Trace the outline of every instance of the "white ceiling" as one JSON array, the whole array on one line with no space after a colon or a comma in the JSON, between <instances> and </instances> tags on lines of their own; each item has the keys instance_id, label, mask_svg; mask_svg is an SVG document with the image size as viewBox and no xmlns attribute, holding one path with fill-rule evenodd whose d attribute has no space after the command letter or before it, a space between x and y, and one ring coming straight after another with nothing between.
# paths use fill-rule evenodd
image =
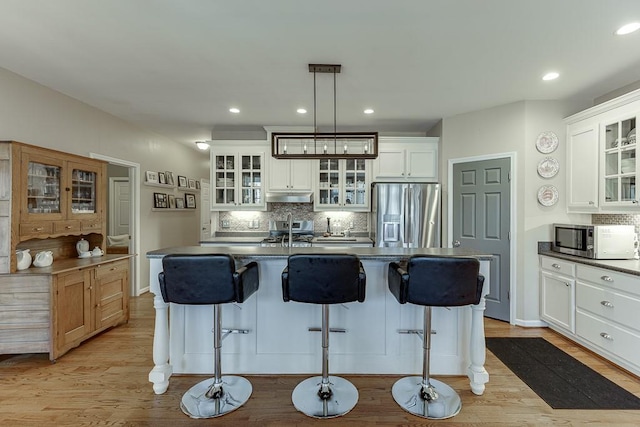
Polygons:
<instances>
[{"instance_id":1,"label":"white ceiling","mask_svg":"<svg viewBox=\"0 0 640 427\"><path fill-rule=\"evenodd\" d=\"M640 79L640 31L623 37L612 34L621 24L640 20L640 0L144 0L0 0L0 66L121 118L183 143L211 138L212 129L232 130L255 126L313 126L313 74L308 72L308 63L342 63L342 73L337 75L337 130L361 130L389 132L424 132L441 118L522 100L559 99L592 99ZM333 76L319 73L317 83L317 124L333 127ZM562 74L558 80L544 83L540 77L552 69ZM301 105L310 111L305 117L294 112ZM227 111L232 105L243 110L235 116ZM362 113L365 106L376 110L370 117Z\"/></svg>"}]
</instances>

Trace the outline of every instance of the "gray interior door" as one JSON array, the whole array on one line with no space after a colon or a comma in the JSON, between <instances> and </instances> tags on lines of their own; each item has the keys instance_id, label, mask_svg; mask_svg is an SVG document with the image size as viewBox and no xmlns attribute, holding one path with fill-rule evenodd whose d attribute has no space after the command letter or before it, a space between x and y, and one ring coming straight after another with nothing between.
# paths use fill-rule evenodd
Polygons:
<instances>
[{"instance_id":1,"label":"gray interior door","mask_svg":"<svg viewBox=\"0 0 640 427\"><path fill-rule=\"evenodd\" d=\"M452 246L458 246L477 250L493 254L494 258L491 264L491 283L490 292L487 296L485 316L510 322L509 292L510 288L510 197L510 158L495 159L454 164L453 171L452 199L453 205L451 216L453 220Z\"/></svg>"}]
</instances>

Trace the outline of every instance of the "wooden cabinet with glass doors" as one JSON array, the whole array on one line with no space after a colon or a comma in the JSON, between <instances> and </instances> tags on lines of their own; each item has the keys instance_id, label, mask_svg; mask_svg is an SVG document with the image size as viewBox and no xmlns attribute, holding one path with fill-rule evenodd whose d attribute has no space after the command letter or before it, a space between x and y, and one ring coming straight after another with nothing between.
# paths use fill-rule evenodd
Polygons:
<instances>
[{"instance_id":1,"label":"wooden cabinet with glass doors","mask_svg":"<svg viewBox=\"0 0 640 427\"><path fill-rule=\"evenodd\" d=\"M334 210L365 211L369 210L369 190L368 161L364 159L319 159L317 194L314 205L315 210Z\"/></svg>"},{"instance_id":2,"label":"wooden cabinet with glass doors","mask_svg":"<svg viewBox=\"0 0 640 427\"><path fill-rule=\"evenodd\" d=\"M29 146L22 146L21 157L20 191L21 195L20 210L20 238L47 237L54 235L82 234L103 231L103 208L105 195L100 193L106 190L105 178L107 165L101 161L77 157L67 154Z\"/></svg>"},{"instance_id":3,"label":"wooden cabinet with glass doors","mask_svg":"<svg viewBox=\"0 0 640 427\"><path fill-rule=\"evenodd\" d=\"M602 166L603 182L601 203L603 207L610 206L622 207L626 206L633 207L638 206L638 197L636 193L637 167L637 146L635 137L636 115L632 115L605 122L601 128L604 133L602 137L604 153Z\"/></svg>"}]
</instances>

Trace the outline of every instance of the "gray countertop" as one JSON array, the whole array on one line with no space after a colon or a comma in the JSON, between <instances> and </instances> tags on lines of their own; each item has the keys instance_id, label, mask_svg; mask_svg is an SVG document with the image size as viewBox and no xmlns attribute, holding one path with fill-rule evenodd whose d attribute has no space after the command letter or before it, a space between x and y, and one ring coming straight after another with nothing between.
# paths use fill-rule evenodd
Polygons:
<instances>
[{"instance_id":1,"label":"gray countertop","mask_svg":"<svg viewBox=\"0 0 640 427\"><path fill-rule=\"evenodd\" d=\"M263 239L268 237L268 233L260 234L255 234L242 236L236 235L218 236L205 239L200 241L200 244L227 244L231 245L238 244L250 244L252 243L259 244ZM368 237L355 236L349 237L328 237L318 236L313 239L313 243L343 244L354 243L360 244L367 243L372 243L372 240Z\"/></svg>"},{"instance_id":2,"label":"gray countertop","mask_svg":"<svg viewBox=\"0 0 640 427\"><path fill-rule=\"evenodd\" d=\"M540 249L538 252L539 254L582 264L589 265L594 267L603 268L633 275L640 276L640 260L633 259L631 260L598 260L568 255L548 250Z\"/></svg>"},{"instance_id":3,"label":"gray countertop","mask_svg":"<svg viewBox=\"0 0 640 427\"><path fill-rule=\"evenodd\" d=\"M317 247L297 248L240 246L207 247L199 246L183 246L181 247L169 247L147 252L147 258L161 258L168 254L195 254L228 253L238 259L269 259L286 258L292 254L312 254L316 253L323 254L335 254L348 252L356 255L363 260L397 261L415 255L430 255L454 257L459 256L471 256L483 260L491 260L493 255L462 248L418 248L414 249L396 248L360 247L344 248Z\"/></svg>"}]
</instances>

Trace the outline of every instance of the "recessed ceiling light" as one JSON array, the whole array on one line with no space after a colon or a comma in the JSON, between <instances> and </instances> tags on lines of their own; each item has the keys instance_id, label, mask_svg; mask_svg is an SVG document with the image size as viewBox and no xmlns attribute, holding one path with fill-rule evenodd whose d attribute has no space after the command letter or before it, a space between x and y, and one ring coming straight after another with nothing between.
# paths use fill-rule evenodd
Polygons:
<instances>
[{"instance_id":1,"label":"recessed ceiling light","mask_svg":"<svg viewBox=\"0 0 640 427\"><path fill-rule=\"evenodd\" d=\"M640 23L636 22L632 23L630 23L623 26L618 29L615 33L617 35L624 35L632 33L640 29Z\"/></svg>"},{"instance_id":2,"label":"recessed ceiling light","mask_svg":"<svg viewBox=\"0 0 640 427\"><path fill-rule=\"evenodd\" d=\"M559 73L555 72L550 72L546 74L541 78L545 81L548 81L557 79L559 77Z\"/></svg>"},{"instance_id":3,"label":"recessed ceiling light","mask_svg":"<svg viewBox=\"0 0 640 427\"><path fill-rule=\"evenodd\" d=\"M364 112L364 114L373 114L374 112L374 110L369 108L370 109L365 109Z\"/></svg>"},{"instance_id":4,"label":"recessed ceiling light","mask_svg":"<svg viewBox=\"0 0 640 427\"><path fill-rule=\"evenodd\" d=\"M303 108L298 108L297 111L297 113L302 114L306 114L307 112L307 110Z\"/></svg>"},{"instance_id":5,"label":"recessed ceiling light","mask_svg":"<svg viewBox=\"0 0 640 427\"><path fill-rule=\"evenodd\" d=\"M201 150L205 150L209 148L210 146L210 144L208 142L204 141L196 141L196 143L197 147Z\"/></svg>"},{"instance_id":6,"label":"recessed ceiling light","mask_svg":"<svg viewBox=\"0 0 640 427\"><path fill-rule=\"evenodd\" d=\"M240 113L240 109L235 107L233 107L229 109L230 112L235 114Z\"/></svg>"}]
</instances>

